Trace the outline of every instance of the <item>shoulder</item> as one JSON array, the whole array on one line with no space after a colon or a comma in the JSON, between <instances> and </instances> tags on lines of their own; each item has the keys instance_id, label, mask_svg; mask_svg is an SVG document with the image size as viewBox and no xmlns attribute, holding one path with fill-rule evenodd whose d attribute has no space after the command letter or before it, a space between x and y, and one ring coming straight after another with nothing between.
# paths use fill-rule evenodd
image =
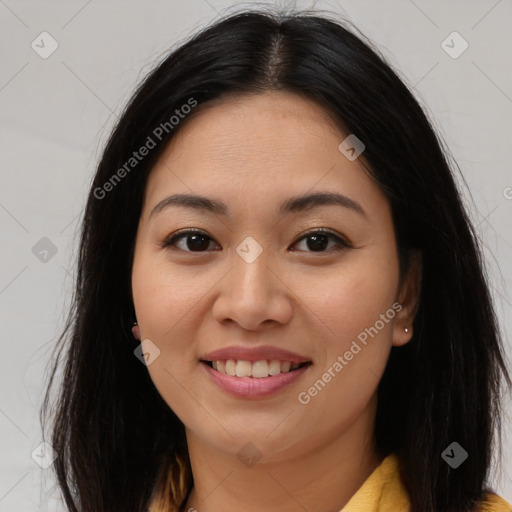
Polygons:
<instances>
[{"instance_id":1,"label":"shoulder","mask_svg":"<svg viewBox=\"0 0 512 512\"><path fill-rule=\"evenodd\" d=\"M476 512L512 512L512 506L506 500L494 493L487 493L485 497L476 508Z\"/></svg>"}]
</instances>

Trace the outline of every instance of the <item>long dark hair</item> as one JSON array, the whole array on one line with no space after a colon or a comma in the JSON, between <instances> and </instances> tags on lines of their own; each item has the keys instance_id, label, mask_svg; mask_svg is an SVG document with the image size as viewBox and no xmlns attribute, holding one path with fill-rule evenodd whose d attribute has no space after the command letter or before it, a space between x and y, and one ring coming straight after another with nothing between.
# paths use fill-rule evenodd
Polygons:
<instances>
[{"instance_id":1,"label":"long dark hair","mask_svg":"<svg viewBox=\"0 0 512 512\"><path fill-rule=\"evenodd\" d=\"M90 189L82 225L75 290L69 318L55 348L54 361L41 413L43 432L48 421L50 392L62 356L65 360L63 379L54 408L50 443L59 455L53 465L69 511L145 511L156 495L172 510L182 510L193 484L183 425L159 394L146 369L133 353L138 344L129 330L135 317L131 288L133 250L147 177L164 147L179 129L213 100L274 89L292 92L316 100L346 133L353 133L366 145L361 160L390 201L398 246L401 276L407 271L411 249L420 250L423 264L420 300L410 343L393 349L379 387L375 437L381 454L398 454L401 472L412 501L412 512L468 512L486 494L496 429L500 432L500 386L504 379L511 386L478 238L464 207L449 164L449 154L416 99L373 44L349 24L315 12L267 11L233 13L199 32L168 55L140 85L121 116L106 145ZM440 456L454 440L470 454L458 469L452 469ZM175 126L169 119L182 105L198 105ZM147 144L150 137L154 146L147 156L130 162L134 151Z\"/></svg>"}]
</instances>

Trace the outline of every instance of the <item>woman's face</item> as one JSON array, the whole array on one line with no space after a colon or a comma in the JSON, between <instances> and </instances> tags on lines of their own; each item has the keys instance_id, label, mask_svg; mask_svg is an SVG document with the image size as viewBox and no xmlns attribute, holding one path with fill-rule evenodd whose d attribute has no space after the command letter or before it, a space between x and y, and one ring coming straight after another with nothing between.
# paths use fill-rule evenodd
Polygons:
<instances>
[{"instance_id":1,"label":"woman's face","mask_svg":"<svg viewBox=\"0 0 512 512\"><path fill-rule=\"evenodd\" d=\"M289 93L271 92L227 101L203 111L183 125L150 174L137 234L132 279L133 299L150 376L161 395L185 425L188 434L206 446L234 455L252 442L264 462L281 460L310 451L343 435L355 424L370 426L374 418L377 388L392 346L406 343L412 335L410 311L399 290L398 260L391 212L387 199L350 152L344 154L338 147L347 136L328 120L319 105ZM339 194L338 201L304 200L295 204L297 198L319 194ZM176 194L206 198L183 203L160 202ZM181 230L183 234L167 247L160 245ZM291 363L307 362L294 371L286 371ZM200 236L185 233L190 229L200 230Z\"/></svg>"}]
</instances>

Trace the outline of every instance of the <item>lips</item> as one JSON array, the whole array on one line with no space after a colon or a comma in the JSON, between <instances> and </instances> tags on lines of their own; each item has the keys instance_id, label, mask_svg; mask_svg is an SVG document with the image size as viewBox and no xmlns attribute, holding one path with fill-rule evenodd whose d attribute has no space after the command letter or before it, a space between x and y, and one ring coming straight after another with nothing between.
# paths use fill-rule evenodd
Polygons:
<instances>
[{"instance_id":1,"label":"lips","mask_svg":"<svg viewBox=\"0 0 512 512\"><path fill-rule=\"evenodd\" d=\"M208 375L213 383L225 392L238 398L266 398L293 384L306 372L312 364L311 360L299 354L280 348L268 345L256 347L246 347L238 345L215 350L206 354L200 358L200 366Z\"/></svg>"},{"instance_id":2,"label":"lips","mask_svg":"<svg viewBox=\"0 0 512 512\"><path fill-rule=\"evenodd\" d=\"M202 362L199 366L207 375L212 383L216 385L221 390L231 396L242 399L263 399L270 397L291 386L299 380L310 368L312 364L306 364L292 371L269 376L264 378L244 377L233 376L222 373L203 363Z\"/></svg>"},{"instance_id":3,"label":"lips","mask_svg":"<svg viewBox=\"0 0 512 512\"><path fill-rule=\"evenodd\" d=\"M253 362L264 360L277 360L285 362L287 361L298 364L311 362L311 360L301 355L284 349L269 345L265 345L257 347L247 347L239 345L218 349L208 353L201 357L200 360L210 362L221 360L241 360Z\"/></svg>"}]
</instances>

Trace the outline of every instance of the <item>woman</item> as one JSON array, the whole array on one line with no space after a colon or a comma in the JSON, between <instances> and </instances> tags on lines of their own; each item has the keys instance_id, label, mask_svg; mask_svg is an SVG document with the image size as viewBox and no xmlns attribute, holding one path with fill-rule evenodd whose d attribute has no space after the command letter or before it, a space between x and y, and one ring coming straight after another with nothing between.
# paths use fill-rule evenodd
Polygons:
<instances>
[{"instance_id":1,"label":"woman","mask_svg":"<svg viewBox=\"0 0 512 512\"><path fill-rule=\"evenodd\" d=\"M246 11L214 23L168 55L136 91L108 141L92 184L84 217L73 308L57 351L70 344L50 442L58 454L54 468L70 511L313 510L350 512L396 510L417 512L510 511L510 505L487 488L495 428L500 428L500 382L511 385L479 246L439 140L416 100L371 43L334 20L312 13L278 14ZM57 357L42 413L45 425L49 392L58 363Z\"/></svg>"}]
</instances>

